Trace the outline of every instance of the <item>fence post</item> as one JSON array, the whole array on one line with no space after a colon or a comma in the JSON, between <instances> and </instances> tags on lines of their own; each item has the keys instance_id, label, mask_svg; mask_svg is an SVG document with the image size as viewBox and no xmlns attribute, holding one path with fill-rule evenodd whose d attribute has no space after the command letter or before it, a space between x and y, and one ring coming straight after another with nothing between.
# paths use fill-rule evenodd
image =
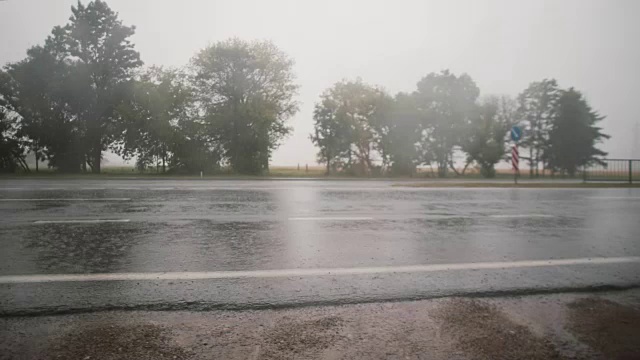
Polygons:
<instances>
[{"instance_id":1,"label":"fence post","mask_svg":"<svg viewBox=\"0 0 640 360\"><path fill-rule=\"evenodd\" d=\"M632 160L628 160L628 170L629 168L628 180L630 184L633 182L633 178L632 173L633 175L632 169L632 165L633 161Z\"/></svg>"}]
</instances>

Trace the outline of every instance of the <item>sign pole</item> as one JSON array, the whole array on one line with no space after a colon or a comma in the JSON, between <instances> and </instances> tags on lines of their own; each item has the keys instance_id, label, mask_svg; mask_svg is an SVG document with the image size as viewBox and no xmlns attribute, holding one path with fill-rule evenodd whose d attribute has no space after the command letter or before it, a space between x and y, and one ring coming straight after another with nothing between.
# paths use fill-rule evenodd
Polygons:
<instances>
[{"instance_id":1,"label":"sign pole","mask_svg":"<svg viewBox=\"0 0 640 360\"><path fill-rule=\"evenodd\" d=\"M514 172L514 184L517 184L519 173L519 159L518 142L522 136L522 129L515 125L511 127L510 135L513 142L511 157L512 164L512 168Z\"/></svg>"},{"instance_id":2,"label":"sign pole","mask_svg":"<svg viewBox=\"0 0 640 360\"><path fill-rule=\"evenodd\" d=\"M514 144L512 148L512 166L514 173L514 184L518 184L519 168L519 153L517 143L514 143Z\"/></svg>"}]
</instances>

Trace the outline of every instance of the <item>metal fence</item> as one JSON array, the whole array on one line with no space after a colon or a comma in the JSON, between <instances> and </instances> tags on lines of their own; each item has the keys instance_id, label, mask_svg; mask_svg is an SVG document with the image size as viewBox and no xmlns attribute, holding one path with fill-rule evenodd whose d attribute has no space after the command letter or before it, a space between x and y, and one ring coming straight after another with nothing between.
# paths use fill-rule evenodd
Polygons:
<instances>
[{"instance_id":1,"label":"metal fence","mask_svg":"<svg viewBox=\"0 0 640 360\"><path fill-rule=\"evenodd\" d=\"M640 160L630 159L603 159L603 164L595 164L585 167L582 171L584 181L610 181L627 182L631 183L635 181L640 181Z\"/></svg>"}]
</instances>

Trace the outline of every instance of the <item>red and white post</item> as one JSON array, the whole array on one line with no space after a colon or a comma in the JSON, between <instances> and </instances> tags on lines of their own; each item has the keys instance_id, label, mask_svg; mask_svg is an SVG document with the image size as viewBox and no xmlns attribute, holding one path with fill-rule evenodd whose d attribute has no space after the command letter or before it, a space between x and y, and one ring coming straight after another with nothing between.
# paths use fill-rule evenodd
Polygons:
<instances>
[{"instance_id":1,"label":"red and white post","mask_svg":"<svg viewBox=\"0 0 640 360\"><path fill-rule=\"evenodd\" d=\"M519 175L519 153L517 144L513 144L512 149L511 159L512 161L512 168L514 172L514 183L517 184L517 179Z\"/></svg>"}]
</instances>

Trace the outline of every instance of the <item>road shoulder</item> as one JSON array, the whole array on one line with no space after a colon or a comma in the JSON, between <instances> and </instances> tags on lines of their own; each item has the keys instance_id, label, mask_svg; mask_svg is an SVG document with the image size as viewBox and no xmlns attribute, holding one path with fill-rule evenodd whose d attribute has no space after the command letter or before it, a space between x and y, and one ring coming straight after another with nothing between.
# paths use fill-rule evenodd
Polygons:
<instances>
[{"instance_id":1,"label":"road shoulder","mask_svg":"<svg viewBox=\"0 0 640 360\"><path fill-rule=\"evenodd\" d=\"M0 319L0 358L13 359L49 358L104 359L132 358L141 359L203 359L222 358L267 359L297 358L314 359L356 358L365 359L470 359L517 358L538 359L571 358L637 358L640 354L640 289L615 292L592 294L564 294L489 298L448 298L417 301L252 311L162 312L124 311L60 316L10 317Z\"/></svg>"}]
</instances>

